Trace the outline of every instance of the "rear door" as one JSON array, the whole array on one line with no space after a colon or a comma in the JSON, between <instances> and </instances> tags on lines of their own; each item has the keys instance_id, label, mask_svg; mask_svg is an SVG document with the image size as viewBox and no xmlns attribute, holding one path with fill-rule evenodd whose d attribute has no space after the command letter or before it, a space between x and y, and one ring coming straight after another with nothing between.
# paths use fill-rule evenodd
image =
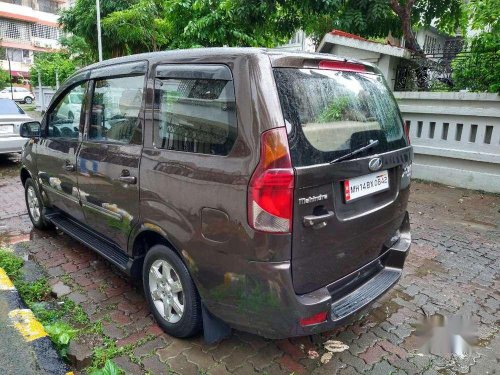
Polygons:
<instances>
[{"instance_id":1,"label":"rear door","mask_svg":"<svg viewBox=\"0 0 500 375\"><path fill-rule=\"evenodd\" d=\"M94 79L92 100L88 126L78 156L79 190L86 221L90 227L113 241L123 249L127 248L128 237L132 227L139 217L139 166L142 149L142 129L144 120L143 105L145 74L147 70L147 62L139 62L118 65L99 70L93 71L91 75Z\"/></svg>"},{"instance_id":2,"label":"rear door","mask_svg":"<svg viewBox=\"0 0 500 375\"><path fill-rule=\"evenodd\" d=\"M292 273L295 290L300 294L313 291L351 273L381 255L402 222L406 210L409 178L401 179L405 169L411 161L411 153L397 106L382 77L374 72L366 71L363 65L347 65L348 69L315 69L275 68L274 72L287 129L292 160L296 175L295 188L292 254Z\"/></svg>"}]
</instances>

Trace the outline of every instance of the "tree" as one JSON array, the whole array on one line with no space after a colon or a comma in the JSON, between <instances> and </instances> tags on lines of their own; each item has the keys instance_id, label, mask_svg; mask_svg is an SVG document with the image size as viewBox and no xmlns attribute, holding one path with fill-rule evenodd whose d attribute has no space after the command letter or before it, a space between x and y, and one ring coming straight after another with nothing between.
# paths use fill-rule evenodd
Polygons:
<instances>
[{"instance_id":1,"label":"tree","mask_svg":"<svg viewBox=\"0 0 500 375\"><path fill-rule=\"evenodd\" d=\"M96 0L77 0L73 6L61 11L59 22L61 23L64 32L81 38L89 47L91 51L97 51L97 32L96 9ZM126 49L123 45L120 40L115 40L117 39L104 28L102 30L102 38L104 57L107 58L123 55L127 53ZM137 3L137 0L100 0L101 12L101 17L104 18L108 15L116 11L124 10Z\"/></svg>"},{"instance_id":2,"label":"tree","mask_svg":"<svg viewBox=\"0 0 500 375\"><path fill-rule=\"evenodd\" d=\"M283 27L283 7L262 1L258 2L251 2L240 0L142 0L123 10L114 12L103 19L103 27L126 47L129 52L152 51L168 48L181 48L221 46L225 45L234 46L274 46L278 43L283 42L294 32L295 28Z\"/></svg>"},{"instance_id":3,"label":"tree","mask_svg":"<svg viewBox=\"0 0 500 375\"><path fill-rule=\"evenodd\" d=\"M455 33L460 24L462 13L461 8L463 0L450 0L446 1L438 0L348 0L330 2L335 6L332 10L335 17L332 26L336 28L366 37L386 37L390 30L395 36L402 36L405 42L405 47L415 51L420 51L420 47L417 42L413 30L418 27L426 27L432 25L445 32Z\"/></svg>"},{"instance_id":4,"label":"tree","mask_svg":"<svg viewBox=\"0 0 500 375\"><path fill-rule=\"evenodd\" d=\"M73 60L72 61L67 53L36 53L34 57L34 62L30 69L30 81L33 86L38 86L38 72L41 72L41 77L42 85L52 86L56 86L56 70L57 72L58 78L61 83L74 73L77 68Z\"/></svg>"},{"instance_id":5,"label":"tree","mask_svg":"<svg viewBox=\"0 0 500 375\"><path fill-rule=\"evenodd\" d=\"M441 30L452 31L459 25L461 0L251 0L101 0L103 51L106 58L134 53L176 48L223 46L264 46L271 47L284 43L299 27L318 40L333 27L368 37L386 37L390 30L397 36L403 36L408 48L419 50L411 28L436 24ZM64 30L85 41L92 51L97 51L95 5L95 0L77 0L76 5L62 12L61 21Z\"/></svg>"},{"instance_id":6,"label":"tree","mask_svg":"<svg viewBox=\"0 0 500 375\"><path fill-rule=\"evenodd\" d=\"M0 69L0 90L1 90L8 86L10 82L10 76L8 72L2 69Z\"/></svg>"},{"instance_id":7,"label":"tree","mask_svg":"<svg viewBox=\"0 0 500 375\"><path fill-rule=\"evenodd\" d=\"M467 39L467 44L469 47L470 51L459 54L452 63L453 75L452 74L455 89L467 89L471 91L500 93L500 0L470 0L466 7L465 17L469 28L476 31L476 35Z\"/></svg>"}]
</instances>

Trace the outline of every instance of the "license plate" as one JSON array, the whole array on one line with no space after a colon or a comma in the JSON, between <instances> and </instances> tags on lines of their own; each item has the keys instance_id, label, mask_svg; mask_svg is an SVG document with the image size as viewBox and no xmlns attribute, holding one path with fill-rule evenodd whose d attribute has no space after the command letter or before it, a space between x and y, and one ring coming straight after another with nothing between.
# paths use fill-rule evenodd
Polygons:
<instances>
[{"instance_id":1,"label":"license plate","mask_svg":"<svg viewBox=\"0 0 500 375\"><path fill-rule=\"evenodd\" d=\"M350 179L344 181L344 190L345 198L346 202L347 202L369 195L382 191L389 189L388 170L378 172Z\"/></svg>"},{"instance_id":2,"label":"license plate","mask_svg":"<svg viewBox=\"0 0 500 375\"><path fill-rule=\"evenodd\" d=\"M13 133L14 127L13 125L0 125L0 134L4 134Z\"/></svg>"}]
</instances>

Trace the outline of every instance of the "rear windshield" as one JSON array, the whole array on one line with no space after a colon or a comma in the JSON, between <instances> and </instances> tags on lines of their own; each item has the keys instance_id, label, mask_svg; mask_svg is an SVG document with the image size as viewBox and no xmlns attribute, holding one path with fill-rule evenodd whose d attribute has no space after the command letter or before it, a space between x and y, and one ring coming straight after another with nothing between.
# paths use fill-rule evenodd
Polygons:
<instances>
[{"instance_id":1,"label":"rear windshield","mask_svg":"<svg viewBox=\"0 0 500 375\"><path fill-rule=\"evenodd\" d=\"M14 101L10 100L0 100L0 115L13 115L24 114L24 112Z\"/></svg>"},{"instance_id":2,"label":"rear windshield","mask_svg":"<svg viewBox=\"0 0 500 375\"><path fill-rule=\"evenodd\" d=\"M360 157L390 151L406 146L401 117L395 101L382 76L370 73L358 73L342 71L310 69L276 68L274 72L277 87L286 124L293 164L297 166L307 166L316 164L327 163L366 145L375 140L379 141L377 145L356 156Z\"/></svg>"}]
</instances>

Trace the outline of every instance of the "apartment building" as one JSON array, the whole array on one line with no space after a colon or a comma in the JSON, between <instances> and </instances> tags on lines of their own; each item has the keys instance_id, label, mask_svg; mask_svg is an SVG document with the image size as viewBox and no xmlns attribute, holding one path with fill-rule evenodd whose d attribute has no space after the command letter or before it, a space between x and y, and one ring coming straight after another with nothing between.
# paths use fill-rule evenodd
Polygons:
<instances>
[{"instance_id":1,"label":"apartment building","mask_svg":"<svg viewBox=\"0 0 500 375\"><path fill-rule=\"evenodd\" d=\"M59 43L60 31L58 24L58 13L60 9L69 5L70 0L0 0L0 67L4 70L8 70L8 58L11 62L11 68L13 77L20 79L28 79L30 66L33 60L33 53L37 51L43 51L48 52L58 50L60 47Z\"/></svg>"}]
</instances>

